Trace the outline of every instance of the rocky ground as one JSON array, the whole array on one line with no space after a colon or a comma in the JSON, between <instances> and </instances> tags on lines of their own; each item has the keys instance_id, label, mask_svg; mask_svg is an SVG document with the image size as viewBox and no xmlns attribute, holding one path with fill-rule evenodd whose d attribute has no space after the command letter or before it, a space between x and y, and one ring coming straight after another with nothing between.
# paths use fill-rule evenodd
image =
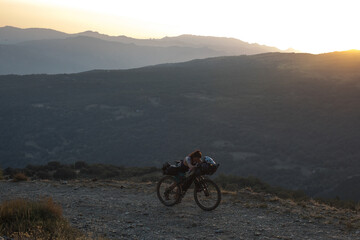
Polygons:
<instances>
[{"instance_id":1,"label":"rocky ground","mask_svg":"<svg viewBox=\"0 0 360 240\"><path fill-rule=\"evenodd\" d=\"M335 209L325 205L321 205L314 202L298 203L288 200L283 200L271 195L253 193L247 189L236 192L223 192L223 199L218 208L210 212L203 211L195 204L191 188L180 204L173 207L164 207L157 198L155 190L155 183L145 183L110 181L83 181L56 182L52 181L15 182L0 181L0 201L12 199L19 197L33 199L37 199L50 196L63 207L63 213L69 220L73 226L87 233L93 238L120 239L350 239L360 239L360 213L355 211Z\"/></svg>"}]
</instances>

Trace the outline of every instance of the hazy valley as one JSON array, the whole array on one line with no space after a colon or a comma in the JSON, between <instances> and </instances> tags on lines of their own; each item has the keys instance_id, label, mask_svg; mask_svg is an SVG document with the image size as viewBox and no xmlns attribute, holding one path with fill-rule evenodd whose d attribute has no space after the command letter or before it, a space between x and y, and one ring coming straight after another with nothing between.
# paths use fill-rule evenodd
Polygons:
<instances>
[{"instance_id":1,"label":"hazy valley","mask_svg":"<svg viewBox=\"0 0 360 240\"><path fill-rule=\"evenodd\" d=\"M200 148L204 154L214 157L221 165L219 172L245 176L254 175L272 184L294 189L302 189L313 196L325 196L359 200L359 173L360 111L358 107L360 99L360 53L355 51L317 55L282 53L269 53L250 56L220 57L175 64L167 64L137 69L113 71L101 70L74 74L18 76L14 75L0 76L0 124L1 128L0 163L2 167L22 167L28 164L42 164L52 161L72 163L79 160L95 163L99 162L130 166L159 166L165 161L177 160L196 148Z\"/></svg>"}]
</instances>

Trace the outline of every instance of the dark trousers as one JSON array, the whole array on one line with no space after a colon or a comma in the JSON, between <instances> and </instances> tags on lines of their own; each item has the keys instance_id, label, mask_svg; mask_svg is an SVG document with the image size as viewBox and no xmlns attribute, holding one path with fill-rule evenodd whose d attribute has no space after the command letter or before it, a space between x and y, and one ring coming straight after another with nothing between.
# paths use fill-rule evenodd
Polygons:
<instances>
[{"instance_id":1,"label":"dark trousers","mask_svg":"<svg viewBox=\"0 0 360 240\"><path fill-rule=\"evenodd\" d=\"M193 181L194 181L196 177L201 175L201 173L200 169L196 168L198 169L194 169L192 173L188 176L182 186L182 190L184 191L188 191L187 190L191 185Z\"/></svg>"},{"instance_id":2,"label":"dark trousers","mask_svg":"<svg viewBox=\"0 0 360 240\"><path fill-rule=\"evenodd\" d=\"M184 181L185 177L185 173L190 169L182 163L184 162L182 161L181 160L177 167L177 174L175 176L176 182L179 183L183 181Z\"/></svg>"}]
</instances>

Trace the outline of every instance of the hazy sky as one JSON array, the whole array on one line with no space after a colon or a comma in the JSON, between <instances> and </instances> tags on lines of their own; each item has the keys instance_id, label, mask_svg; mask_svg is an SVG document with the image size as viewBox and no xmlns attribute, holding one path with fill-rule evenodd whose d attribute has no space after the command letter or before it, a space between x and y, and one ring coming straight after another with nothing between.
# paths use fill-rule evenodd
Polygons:
<instances>
[{"instance_id":1,"label":"hazy sky","mask_svg":"<svg viewBox=\"0 0 360 240\"><path fill-rule=\"evenodd\" d=\"M284 49L291 47L302 51L315 53L353 49L360 49L360 33L359 29L360 17L360 0L223 0L97 0L0 0L0 26L8 25L23 28L37 27L53 29L70 33L91 30L110 35L124 35L139 38L160 38L166 36L175 36L183 34L189 34L211 36L232 37L249 42L254 42Z\"/></svg>"}]
</instances>

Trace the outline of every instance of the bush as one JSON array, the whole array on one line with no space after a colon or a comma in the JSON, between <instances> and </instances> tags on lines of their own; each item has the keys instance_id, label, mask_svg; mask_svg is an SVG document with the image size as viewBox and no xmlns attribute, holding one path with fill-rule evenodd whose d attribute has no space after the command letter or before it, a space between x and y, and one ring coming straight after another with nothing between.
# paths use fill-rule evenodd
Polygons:
<instances>
[{"instance_id":1,"label":"bush","mask_svg":"<svg viewBox=\"0 0 360 240\"><path fill-rule=\"evenodd\" d=\"M41 170L42 171L40 171L36 173L36 177L40 179L52 179L52 176L49 172Z\"/></svg>"},{"instance_id":2,"label":"bush","mask_svg":"<svg viewBox=\"0 0 360 240\"><path fill-rule=\"evenodd\" d=\"M360 210L360 202L356 202L352 200L342 200L338 197L331 199L319 198L315 198L315 201L326 204L333 207L338 208L349 209L357 211Z\"/></svg>"},{"instance_id":3,"label":"bush","mask_svg":"<svg viewBox=\"0 0 360 240\"><path fill-rule=\"evenodd\" d=\"M93 177L101 179L115 178L119 178L121 175L122 168L117 166L101 164L94 164L90 165L85 168L81 169L81 171L80 173L84 176L89 177Z\"/></svg>"},{"instance_id":4,"label":"bush","mask_svg":"<svg viewBox=\"0 0 360 240\"><path fill-rule=\"evenodd\" d=\"M273 194L280 198L287 199L292 199L298 201L302 201L310 198L304 192L299 190L293 191L295 190L289 190L279 187L273 187L268 184L263 182L258 178L252 177L245 178L237 176L220 174L215 180L224 189L228 190L235 191L242 188L249 187L256 192L263 192Z\"/></svg>"},{"instance_id":5,"label":"bush","mask_svg":"<svg viewBox=\"0 0 360 240\"><path fill-rule=\"evenodd\" d=\"M60 168L61 167L61 163L57 161L50 161L52 162L48 162L47 166L49 170L56 170Z\"/></svg>"},{"instance_id":6,"label":"bush","mask_svg":"<svg viewBox=\"0 0 360 240\"><path fill-rule=\"evenodd\" d=\"M265 190L270 187L269 186L268 184L264 183L260 180L258 178L252 177L245 178L237 176L220 174L215 180L220 184L222 188L226 189L230 185L232 189L236 186L239 189L243 188L248 187L252 188L253 190L262 191L260 190Z\"/></svg>"},{"instance_id":7,"label":"bush","mask_svg":"<svg viewBox=\"0 0 360 240\"><path fill-rule=\"evenodd\" d=\"M76 172L72 169L68 168L60 168L53 174L54 179L59 180L64 180L75 179L77 175L76 176Z\"/></svg>"},{"instance_id":8,"label":"bush","mask_svg":"<svg viewBox=\"0 0 360 240\"><path fill-rule=\"evenodd\" d=\"M104 165L100 164L92 164L85 168L81 169L80 173L90 177L99 177L104 171Z\"/></svg>"},{"instance_id":9,"label":"bush","mask_svg":"<svg viewBox=\"0 0 360 240\"><path fill-rule=\"evenodd\" d=\"M6 236L17 239L76 239L79 234L76 230L72 229L67 221L62 215L62 210L60 205L54 203L51 197L40 201L32 201L23 199L19 199L3 202L0 206L0 236Z\"/></svg>"},{"instance_id":10,"label":"bush","mask_svg":"<svg viewBox=\"0 0 360 240\"><path fill-rule=\"evenodd\" d=\"M8 176L13 177L17 172L15 169L8 167L9 168L5 168L3 172L4 177L5 176Z\"/></svg>"},{"instance_id":11,"label":"bush","mask_svg":"<svg viewBox=\"0 0 360 240\"><path fill-rule=\"evenodd\" d=\"M82 169L87 167L88 165L86 162L82 161L76 161L74 165L75 169Z\"/></svg>"},{"instance_id":12,"label":"bush","mask_svg":"<svg viewBox=\"0 0 360 240\"><path fill-rule=\"evenodd\" d=\"M0 180L4 179L3 178L3 175L1 167L0 169Z\"/></svg>"},{"instance_id":13,"label":"bush","mask_svg":"<svg viewBox=\"0 0 360 240\"><path fill-rule=\"evenodd\" d=\"M151 172L153 173L146 174L143 176L142 176L140 180L143 182L157 182L162 176L162 174L159 169L155 172Z\"/></svg>"},{"instance_id":14,"label":"bush","mask_svg":"<svg viewBox=\"0 0 360 240\"><path fill-rule=\"evenodd\" d=\"M19 172L20 173L16 173L13 177L13 181L15 182L26 181L28 180L27 176L23 173Z\"/></svg>"}]
</instances>

